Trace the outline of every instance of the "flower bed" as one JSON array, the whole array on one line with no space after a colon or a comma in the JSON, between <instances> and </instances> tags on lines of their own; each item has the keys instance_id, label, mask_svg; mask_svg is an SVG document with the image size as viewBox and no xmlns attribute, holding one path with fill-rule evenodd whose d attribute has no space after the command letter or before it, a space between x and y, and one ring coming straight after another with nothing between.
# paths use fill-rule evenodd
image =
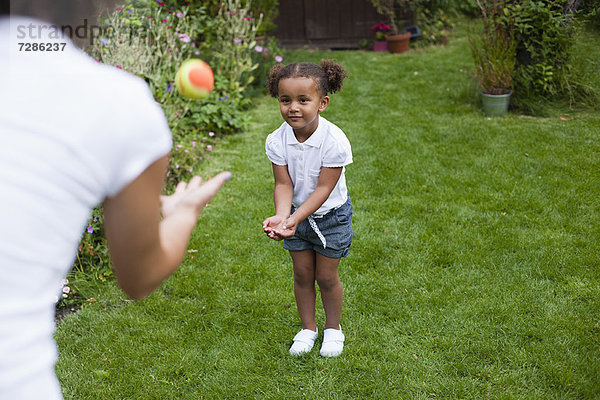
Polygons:
<instances>
[{"instance_id":1,"label":"flower bed","mask_svg":"<svg viewBox=\"0 0 600 400\"><path fill-rule=\"evenodd\" d=\"M215 150L221 136L243 132L249 122L243 111L249 106L249 94L263 93L268 72L272 64L284 61L275 41L256 38L264 18L253 14L251 1L228 0L211 10L203 6L191 7L189 2L148 0L127 1L102 19L102 34L96 37L86 51L98 61L135 74L147 82L156 100L163 108L173 135L174 144L167 176L167 186L172 187L181 180L188 180L197 173L198 165ZM106 245L102 232L102 212L100 207L94 210L81 242L72 274L83 276L87 279L104 280L112 276ZM215 88L207 99L200 101L183 98L175 89L174 80L178 67L188 58L200 58L210 64L215 74ZM74 301L85 301L84 297L76 297L72 296L59 297L57 306L59 310L72 307ZM76 279L71 279L71 291L79 292Z\"/></svg>"}]
</instances>

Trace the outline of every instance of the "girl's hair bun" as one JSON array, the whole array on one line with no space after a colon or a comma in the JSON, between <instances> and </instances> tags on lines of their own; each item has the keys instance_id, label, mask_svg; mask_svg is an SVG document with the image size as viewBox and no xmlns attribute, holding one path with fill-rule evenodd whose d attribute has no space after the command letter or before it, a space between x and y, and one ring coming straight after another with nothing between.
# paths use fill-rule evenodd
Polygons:
<instances>
[{"instance_id":1,"label":"girl's hair bun","mask_svg":"<svg viewBox=\"0 0 600 400\"><path fill-rule=\"evenodd\" d=\"M327 93L334 93L340 91L344 80L347 76L346 70L339 64L335 63L335 61L330 59L331 60L321 60L320 65L324 72L327 79Z\"/></svg>"}]
</instances>

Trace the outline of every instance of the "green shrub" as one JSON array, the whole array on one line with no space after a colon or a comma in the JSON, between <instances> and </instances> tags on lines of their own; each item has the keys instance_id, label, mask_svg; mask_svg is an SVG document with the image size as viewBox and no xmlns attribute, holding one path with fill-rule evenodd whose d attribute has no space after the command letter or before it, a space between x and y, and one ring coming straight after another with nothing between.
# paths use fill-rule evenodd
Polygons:
<instances>
[{"instance_id":1,"label":"green shrub","mask_svg":"<svg viewBox=\"0 0 600 400\"><path fill-rule=\"evenodd\" d=\"M454 15L460 14L474 16L478 11L478 7L475 0L418 0L416 3L417 8L423 10L428 10L431 14L435 15L437 11L442 11L447 14Z\"/></svg>"},{"instance_id":2,"label":"green shrub","mask_svg":"<svg viewBox=\"0 0 600 400\"><path fill-rule=\"evenodd\" d=\"M241 6L244 7L249 4L253 15L257 17L263 15L257 31L259 35L263 35L276 28L274 21L278 14L278 0L253 0L247 1L245 0L241 2ZM197 10L204 9L207 14L211 17L216 17L224 2L223 0L166 0L161 2L170 7L178 8L185 5L188 6L192 15ZM148 2L153 0L144 0Z\"/></svg>"},{"instance_id":3,"label":"green shrub","mask_svg":"<svg viewBox=\"0 0 600 400\"><path fill-rule=\"evenodd\" d=\"M255 19L248 4L242 6L240 0L228 0L220 7L216 18L218 22L214 24L212 35L214 39L210 45L215 74L225 79L228 92L235 96L242 94L254 79L252 72L259 66L252 59L252 53L257 45L256 40L257 30L262 18Z\"/></svg>"},{"instance_id":4,"label":"green shrub","mask_svg":"<svg viewBox=\"0 0 600 400\"><path fill-rule=\"evenodd\" d=\"M102 207L98 207L94 209L82 236L73 268L73 272L69 276L73 278L76 275L85 279L103 281L112 277L112 272L110 264L106 242L103 231L103 218ZM62 296L57 299L56 309L59 311L73 307L77 307L85 298L81 296L78 282L82 279L76 278L71 280L71 282L67 279L63 284Z\"/></svg>"},{"instance_id":5,"label":"green shrub","mask_svg":"<svg viewBox=\"0 0 600 400\"><path fill-rule=\"evenodd\" d=\"M454 26L447 12L442 9L438 9L430 10L426 8L418 8L416 12L417 23L421 32L421 36L418 41L415 42L415 46L420 47L433 44L444 44L448 43L450 34Z\"/></svg>"},{"instance_id":6,"label":"green shrub","mask_svg":"<svg viewBox=\"0 0 600 400\"><path fill-rule=\"evenodd\" d=\"M571 16L565 13L566 0L545 1L535 0L522 0L514 5L515 31L515 36L518 43L516 52L517 58L517 66L514 79L515 94L514 98L517 104L527 108L527 104L531 105L542 99L563 94L569 89L568 75L573 39L572 40L574 26L571 22Z\"/></svg>"},{"instance_id":7,"label":"green shrub","mask_svg":"<svg viewBox=\"0 0 600 400\"><path fill-rule=\"evenodd\" d=\"M582 0L580 13L587 19L596 30L600 30L600 5L597 0Z\"/></svg>"},{"instance_id":8,"label":"green shrub","mask_svg":"<svg viewBox=\"0 0 600 400\"><path fill-rule=\"evenodd\" d=\"M215 2L128 0L122 6L102 18L102 32L86 50L100 62L125 70L142 78L147 82L156 100L163 108L173 135L174 144L167 176L167 187L171 188L180 180L188 180L197 173L197 167L202 160L209 157L221 136L243 132L248 123L248 116L242 112L250 103L248 93L264 92L266 75L273 63L283 61L274 38L257 42L256 38L262 18L254 18L251 1L231 0ZM80 277L103 280L111 276L109 257L102 230L102 210L100 206L94 210L88 227L83 235L73 270L72 282L77 282ZM207 61L215 73L215 86L208 98L202 101L186 99L176 91L174 79L178 68L185 60L196 57ZM76 298L71 295L59 301L57 309L69 306ZM273 6L274 1L257 1L262 7Z\"/></svg>"}]
</instances>

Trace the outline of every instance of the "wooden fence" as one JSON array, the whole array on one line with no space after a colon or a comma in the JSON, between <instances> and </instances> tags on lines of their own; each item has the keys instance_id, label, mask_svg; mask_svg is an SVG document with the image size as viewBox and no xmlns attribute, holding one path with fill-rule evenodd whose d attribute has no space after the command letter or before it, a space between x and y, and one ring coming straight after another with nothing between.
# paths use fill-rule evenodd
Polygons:
<instances>
[{"instance_id":1,"label":"wooden fence","mask_svg":"<svg viewBox=\"0 0 600 400\"><path fill-rule=\"evenodd\" d=\"M362 39L372 39L371 26L384 20L376 11L368 0L279 0L279 14L275 21L277 28L273 34L281 43L284 47L293 48L305 46L327 49L343 49L358 48Z\"/></svg>"}]
</instances>

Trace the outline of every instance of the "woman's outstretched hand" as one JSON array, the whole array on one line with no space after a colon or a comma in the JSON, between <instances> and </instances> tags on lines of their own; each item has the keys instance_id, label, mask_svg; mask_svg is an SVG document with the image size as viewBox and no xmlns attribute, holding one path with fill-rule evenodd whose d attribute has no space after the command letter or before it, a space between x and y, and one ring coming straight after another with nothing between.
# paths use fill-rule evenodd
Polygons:
<instances>
[{"instance_id":1,"label":"woman's outstretched hand","mask_svg":"<svg viewBox=\"0 0 600 400\"><path fill-rule=\"evenodd\" d=\"M163 218L167 218L178 210L188 210L192 212L197 216L206 205L214 196L227 180L232 176L230 172L222 172L206 182L202 183L202 178L198 176L194 176L189 182L179 182L173 194L168 196L161 196L161 213Z\"/></svg>"},{"instance_id":2,"label":"woman's outstretched hand","mask_svg":"<svg viewBox=\"0 0 600 400\"><path fill-rule=\"evenodd\" d=\"M203 184L201 177L194 177L188 183L180 182L171 196L160 196L164 183L164 176L168 163L168 156L163 156L152 164L132 182L116 195L105 199L104 204L104 227L117 282L127 295L134 299L140 299L147 296L160 285L162 281L178 268L185 256L190 237L196 225L200 212L231 176L231 172L222 172Z\"/></svg>"}]
</instances>

